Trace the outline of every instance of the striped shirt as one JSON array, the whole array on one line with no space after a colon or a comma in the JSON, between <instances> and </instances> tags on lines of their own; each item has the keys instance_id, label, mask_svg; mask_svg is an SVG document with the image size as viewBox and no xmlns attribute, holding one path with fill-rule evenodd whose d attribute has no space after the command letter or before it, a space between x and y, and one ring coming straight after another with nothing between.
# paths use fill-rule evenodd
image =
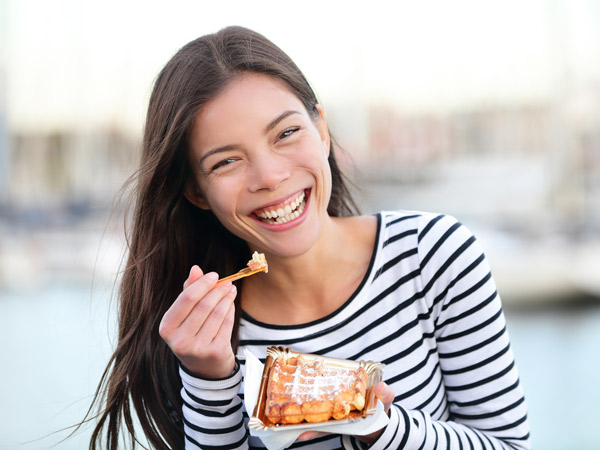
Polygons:
<instances>
[{"instance_id":1,"label":"striped shirt","mask_svg":"<svg viewBox=\"0 0 600 450\"><path fill-rule=\"evenodd\" d=\"M418 212L384 212L378 214L378 228L375 246L367 273L355 293L337 310L325 317L309 323L289 326L266 324L244 314L240 326L240 355L245 348L264 359L266 346L281 345L296 351L354 360L371 360L385 363L384 380L395 392L395 401L390 410L390 422L371 449L471 449L530 448L527 409L510 345L500 300L485 256L472 233L452 217ZM243 405L243 382L244 364L241 360L239 370L225 380L200 380L181 370L186 449L265 448L259 439L249 435L247 426L248 416ZM329 435L307 442L297 442L291 447L310 450L363 448L361 443L350 436Z\"/></svg>"}]
</instances>

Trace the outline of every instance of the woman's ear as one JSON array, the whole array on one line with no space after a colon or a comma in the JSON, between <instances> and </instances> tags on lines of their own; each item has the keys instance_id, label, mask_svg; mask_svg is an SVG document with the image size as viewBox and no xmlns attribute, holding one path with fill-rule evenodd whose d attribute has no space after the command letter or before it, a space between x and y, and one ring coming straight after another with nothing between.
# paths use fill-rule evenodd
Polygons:
<instances>
[{"instance_id":1,"label":"woman's ear","mask_svg":"<svg viewBox=\"0 0 600 450\"><path fill-rule=\"evenodd\" d=\"M328 158L330 150L331 140L324 112L320 104L316 104L315 107L319 114L316 125L325 149L326 155Z\"/></svg>"},{"instance_id":2,"label":"woman's ear","mask_svg":"<svg viewBox=\"0 0 600 450\"><path fill-rule=\"evenodd\" d=\"M184 190L184 195L189 202L201 209L210 210L210 206L203 195L200 190L194 182L188 182Z\"/></svg>"}]
</instances>

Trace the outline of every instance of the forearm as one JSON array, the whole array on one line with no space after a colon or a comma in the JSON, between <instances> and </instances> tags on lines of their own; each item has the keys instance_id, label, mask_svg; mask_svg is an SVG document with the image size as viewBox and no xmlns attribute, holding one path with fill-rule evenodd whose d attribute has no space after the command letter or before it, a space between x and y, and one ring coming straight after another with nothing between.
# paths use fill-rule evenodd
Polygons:
<instances>
[{"instance_id":1,"label":"forearm","mask_svg":"<svg viewBox=\"0 0 600 450\"><path fill-rule=\"evenodd\" d=\"M344 436L344 448L352 449L359 448L368 448L372 450L412 449L433 450L453 448L478 449L512 449L527 450L531 448L528 434L523 435L523 431L520 427L522 420L517 419L514 423L496 427L492 425L490 429L485 430L476 428L454 421L433 420L429 414L419 410L408 410L396 404L391 407L389 414L390 421L379 438L370 446L361 443L352 436Z\"/></svg>"},{"instance_id":2,"label":"forearm","mask_svg":"<svg viewBox=\"0 0 600 450\"><path fill-rule=\"evenodd\" d=\"M236 449L248 449L248 433L244 423L242 402L238 394L242 379L241 370L237 369L230 377L218 380L206 380L197 378L180 368L180 373L183 385L182 393L183 405L184 427L186 442L186 449L217 449L221 448Z\"/></svg>"},{"instance_id":3,"label":"forearm","mask_svg":"<svg viewBox=\"0 0 600 450\"><path fill-rule=\"evenodd\" d=\"M488 430L477 429L455 421L434 421L429 414L416 410L407 410L395 404L390 411L390 422L381 437L370 448L375 450L392 449L409 449L418 448L426 450L454 448L497 449L530 449L528 437L520 435L519 422L495 428Z\"/></svg>"}]
</instances>

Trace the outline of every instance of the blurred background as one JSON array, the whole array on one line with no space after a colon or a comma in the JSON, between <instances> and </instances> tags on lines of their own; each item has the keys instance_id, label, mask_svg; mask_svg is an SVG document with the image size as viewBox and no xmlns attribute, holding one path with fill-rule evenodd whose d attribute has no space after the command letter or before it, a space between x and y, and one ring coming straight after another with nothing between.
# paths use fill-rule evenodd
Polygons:
<instances>
[{"instance_id":1,"label":"blurred background","mask_svg":"<svg viewBox=\"0 0 600 450\"><path fill-rule=\"evenodd\" d=\"M0 449L81 449L87 446L89 427L63 443L67 427L82 420L115 341L114 285L123 251L123 219L115 200L120 187L136 167L146 105L155 75L178 48L193 38L231 24L244 25L264 34L290 54L313 84L335 135L349 157L343 161L358 187L357 194L365 213L388 209L426 210L454 215L478 236L490 261L504 303L510 335L529 405L534 449L599 449L600 389L594 374L600 369L600 147L600 3L594 0L414 1L372 1L308 0L293 5L282 2L232 0L225 2L124 0L0 0L0 321Z\"/></svg>"}]
</instances>

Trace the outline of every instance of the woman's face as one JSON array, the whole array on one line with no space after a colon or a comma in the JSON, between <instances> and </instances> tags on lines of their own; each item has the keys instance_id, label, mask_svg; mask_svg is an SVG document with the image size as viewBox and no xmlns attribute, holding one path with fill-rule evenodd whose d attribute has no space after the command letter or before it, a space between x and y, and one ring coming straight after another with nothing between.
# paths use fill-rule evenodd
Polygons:
<instances>
[{"instance_id":1,"label":"woman's face","mask_svg":"<svg viewBox=\"0 0 600 450\"><path fill-rule=\"evenodd\" d=\"M296 256L308 251L317 240L327 215L327 207L331 192L331 175L328 160L330 139L322 112L315 118L310 116L300 100L278 79L264 75L245 74L233 81L222 94L209 102L198 113L190 136L191 162L198 189L189 189L186 195L193 202L203 208L210 209L227 229L248 242L251 249L284 256Z\"/></svg>"}]
</instances>

